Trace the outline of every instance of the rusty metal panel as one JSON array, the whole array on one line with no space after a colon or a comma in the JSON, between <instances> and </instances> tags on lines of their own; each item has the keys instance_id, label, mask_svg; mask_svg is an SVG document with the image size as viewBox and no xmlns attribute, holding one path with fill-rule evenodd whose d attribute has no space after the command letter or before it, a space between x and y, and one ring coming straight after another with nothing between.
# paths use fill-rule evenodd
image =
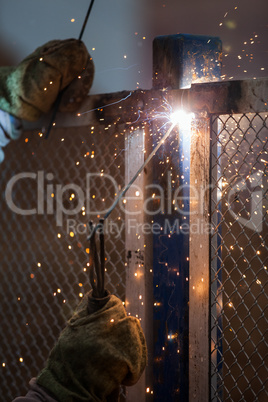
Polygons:
<instances>
[{"instance_id":1,"label":"rusty metal panel","mask_svg":"<svg viewBox=\"0 0 268 402\"><path fill-rule=\"evenodd\" d=\"M152 281L152 274L148 272L148 268L145 262L145 238L143 229L144 225L143 197L144 191L144 173L142 172L137 178L131 187L127 192L122 203L125 213L125 250L126 272L126 297L125 301L127 312L131 315L136 317L140 320L143 330L146 335L150 332L152 323L150 317L146 317L146 305L149 301L147 299L146 276L150 274ZM130 181L144 161L144 130L134 130L126 139L125 181L128 184ZM137 384L127 389L127 401L132 402L140 401L145 402L146 398L146 389L151 388L146 381L146 375L145 371Z\"/></svg>"},{"instance_id":2,"label":"rusty metal panel","mask_svg":"<svg viewBox=\"0 0 268 402\"><path fill-rule=\"evenodd\" d=\"M190 112L216 114L240 113L268 111L268 77L263 79L222 82L203 83L199 84L195 83L189 89L151 90L123 91L123 92L89 96L83 104L77 113L58 113L56 117L56 127L80 127L92 124L116 124L139 125L142 121L147 121L153 118L152 105L156 99L161 99L165 98L172 108L182 108ZM24 122L25 129L33 130L37 129L44 132L50 120L50 115L46 115L36 122Z\"/></svg>"},{"instance_id":3,"label":"rusty metal panel","mask_svg":"<svg viewBox=\"0 0 268 402\"><path fill-rule=\"evenodd\" d=\"M153 87L160 89L166 88L169 89L176 89L189 88L192 83L199 83L211 81L216 81L220 80L222 59L222 47L221 40L217 37L183 34L176 34L178 35L159 36L154 39L153 44Z\"/></svg>"},{"instance_id":4,"label":"rusty metal panel","mask_svg":"<svg viewBox=\"0 0 268 402\"><path fill-rule=\"evenodd\" d=\"M189 268L189 401L207 402L209 397L209 346L208 342L209 336L209 249L210 234L209 213L209 193L210 163L210 128L209 119L199 118L195 118L191 139L190 178L190 237Z\"/></svg>"}]
</instances>

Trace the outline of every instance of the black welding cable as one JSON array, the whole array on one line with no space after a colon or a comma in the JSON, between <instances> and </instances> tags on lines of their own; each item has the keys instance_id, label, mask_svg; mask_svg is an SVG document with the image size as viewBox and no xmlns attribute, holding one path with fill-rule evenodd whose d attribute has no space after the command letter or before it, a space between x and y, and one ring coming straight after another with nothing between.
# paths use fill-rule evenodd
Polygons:
<instances>
[{"instance_id":1,"label":"black welding cable","mask_svg":"<svg viewBox=\"0 0 268 402\"><path fill-rule=\"evenodd\" d=\"M89 8L86 15L81 31L79 36L79 40L81 40L84 33L85 28L87 24L88 19L90 14L95 0L91 0L91 4L90 2Z\"/></svg>"}]
</instances>

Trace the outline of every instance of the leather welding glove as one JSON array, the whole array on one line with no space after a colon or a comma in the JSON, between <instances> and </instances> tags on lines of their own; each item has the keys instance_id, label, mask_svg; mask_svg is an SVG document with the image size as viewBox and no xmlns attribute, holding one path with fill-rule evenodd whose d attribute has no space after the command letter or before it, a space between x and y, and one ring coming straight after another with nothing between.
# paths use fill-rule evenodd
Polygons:
<instances>
[{"instance_id":1,"label":"leather welding glove","mask_svg":"<svg viewBox=\"0 0 268 402\"><path fill-rule=\"evenodd\" d=\"M94 73L94 64L83 42L75 39L68 39L66 40L54 40L50 41L38 48L15 67L0 67L0 109L1 109L18 118L30 121L38 120L42 114L49 112L58 96L59 92L68 87L63 94L59 110L69 112L75 111L81 104L87 95L92 84Z\"/></svg>"},{"instance_id":2,"label":"leather welding glove","mask_svg":"<svg viewBox=\"0 0 268 402\"><path fill-rule=\"evenodd\" d=\"M138 381L144 370L147 359L147 352L145 338L139 320L133 316L128 316L122 302L116 296L107 294L103 299L95 299L90 291L85 297L61 334L50 354L45 367L35 381L35 389L39 387L47 392L50 397L60 402L78 402L82 401L101 402L113 402L118 401L120 384L130 386ZM24 398L18 398L13 402L24 402Z\"/></svg>"}]
</instances>

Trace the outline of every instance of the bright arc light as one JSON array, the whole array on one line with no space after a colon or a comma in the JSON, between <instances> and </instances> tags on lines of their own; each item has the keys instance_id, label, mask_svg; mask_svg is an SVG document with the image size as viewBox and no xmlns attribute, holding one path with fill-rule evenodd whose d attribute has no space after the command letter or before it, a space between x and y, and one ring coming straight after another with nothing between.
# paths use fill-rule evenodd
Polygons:
<instances>
[{"instance_id":1,"label":"bright arc light","mask_svg":"<svg viewBox=\"0 0 268 402\"><path fill-rule=\"evenodd\" d=\"M175 125L177 125L181 128L190 128L191 121L193 120L195 116L194 113L188 113L183 110L178 110L172 113L171 112L170 118L171 122Z\"/></svg>"}]
</instances>

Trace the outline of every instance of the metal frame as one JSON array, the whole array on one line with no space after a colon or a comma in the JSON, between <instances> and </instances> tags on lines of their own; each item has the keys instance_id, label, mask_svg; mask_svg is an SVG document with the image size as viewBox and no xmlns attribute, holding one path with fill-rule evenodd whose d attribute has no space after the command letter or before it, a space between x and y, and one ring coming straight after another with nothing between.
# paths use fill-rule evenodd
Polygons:
<instances>
[{"instance_id":1,"label":"metal frame","mask_svg":"<svg viewBox=\"0 0 268 402\"><path fill-rule=\"evenodd\" d=\"M190 184L205 190L210 183L210 119L211 115L254 112L268 112L268 78L254 80L192 84L191 88L179 89L169 89L164 92L166 100L173 107L182 107L186 110L196 113L196 127L192 134L191 155L191 169ZM189 265L189 374L189 400L201 402L209 400L210 388L209 361L210 321L209 284L210 267L209 244L210 240L208 234L191 235L190 244ZM136 155L140 155L137 146L144 147L144 132L140 123L148 107L156 98L161 99L163 95L162 89L144 90L89 96L77 115L59 114L57 118L57 129L88 126L92 124L103 125L113 124L116 116L116 124L124 124L128 128L130 122L136 129L132 135L128 134L126 147L128 158L126 169L126 179L129 178L140 162L134 158L132 152ZM126 305L130 312L140 318L148 339L152 338L152 280L150 271L152 262L152 250L149 245L142 263L141 244L147 240L141 237L137 240L136 234L126 237L127 247L127 286ZM149 366L147 373L133 391L129 391L128 400L133 402L139 400L143 401L155 397L152 393L152 373L151 368L153 358L150 339L149 344ZM203 198L199 197L198 202L190 201L191 224L209 222L209 216L210 198L206 190ZM39 129L46 124L51 116L45 116L37 122L25 124L25 129L32 130ZM139 283L131 280L136 272L141 274ZM139 179L140 185L144 185L146 178L142 174ZM146 218L140 215L140 222L146 222ZM137 263L140 265L141 271L136 271ZM137 205L137 201L129 200L133 205ZM146 275L142 274L144 267L146 267ZM144 296L145 305L141 304ZM144 395L146 388L150 390Z\"/></svg>"}]
</instances>

